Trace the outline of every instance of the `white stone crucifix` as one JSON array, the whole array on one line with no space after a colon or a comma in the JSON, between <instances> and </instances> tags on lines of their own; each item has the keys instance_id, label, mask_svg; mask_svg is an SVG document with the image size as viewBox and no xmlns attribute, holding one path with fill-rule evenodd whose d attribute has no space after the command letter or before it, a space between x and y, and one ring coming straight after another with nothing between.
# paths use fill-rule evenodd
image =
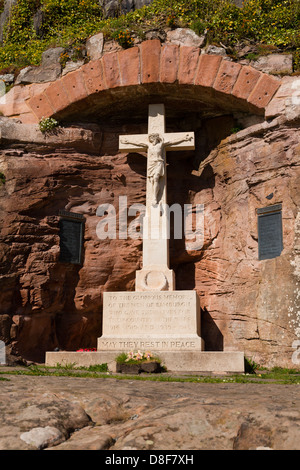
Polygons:
<instances>
[{"instance_id":1,"label":"white stone crucifix","mask_svg":"<svg viewBox=\"0 0 300 470\"><path fill-rule=\"evenodd\" d=\"M163 104L149 105L148 122L148 134L120 136L119 141L119 150L123 152L147 152L147 175L146 198L146 214L143 221L143 268L136 273L136 291L153 290L175 290L174 272L169 268L168 219L166 212L162 209L167 203L166 151L194 150L194 132L174 133L165 133L165 109Z\"/></svg>"}]
</instances>

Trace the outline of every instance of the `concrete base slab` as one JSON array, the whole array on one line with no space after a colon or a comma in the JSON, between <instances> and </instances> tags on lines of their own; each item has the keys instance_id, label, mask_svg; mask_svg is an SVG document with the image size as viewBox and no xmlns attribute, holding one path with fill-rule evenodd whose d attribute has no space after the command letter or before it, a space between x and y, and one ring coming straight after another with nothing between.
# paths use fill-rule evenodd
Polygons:
<instances>
[{"instance_id":1,"label":"concrete base slab","mask_svg":"<svg viewBox=\"0 0 300 470\"><path fill-rule=\"evenodd\" d=\"M96 365L103 364L107 363L108 369L112 372L116 372L116 364L115 359L118 354L114 351L103 351L83 352L61 351L53 352L46 352L45 363L46 366L51 366L55 367L58 363L64 366L69 364L73 364L78 367L88 367L91 365Z\"/></svg>"},{"instance_id":2,"label":"concrete base slab","mask_svg":"<svg viewBox=\"0 0 300 470\"><path fill-rule=\"evenodd\" d=\"M220 373L229 372L233 373L238 372L244 372L244 352L228 351L162 351L157 353L161 359L163 365L167 368L168 372L209 372ZM78 352L61 351L57 352L47 352L45 362L47 366L56 366L58 362L60 365L72 364L79 366L87 367L91 365L107 363L108 367L111 372L116 372L116 366L115 359L119 353L124 351L106 351L84 352Z\"/></svg>"},{"instance_id":3,"label":"concrete base slab","mask_svg":"<svg viewBox=\"0 0 300 470\"><path fill-rule=\"evenodd\" d=\"M186 371L193 372L214 372L218 373L227 372L244 372L244 352L220 351L177 351L173 352L167 351L162 351L159 355L163 363L167 368L168 371L178 371L182 372Z\"/></svg>"}]
</instances>

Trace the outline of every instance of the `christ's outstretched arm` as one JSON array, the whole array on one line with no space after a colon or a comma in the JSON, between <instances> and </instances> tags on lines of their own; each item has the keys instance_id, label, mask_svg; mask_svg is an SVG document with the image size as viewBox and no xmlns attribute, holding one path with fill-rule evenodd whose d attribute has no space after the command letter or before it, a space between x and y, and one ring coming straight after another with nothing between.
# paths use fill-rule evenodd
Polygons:
<instances>
[{"instance_id":1,"label":"christ's outstretched arm","mask_svg":"<svg viewBox=\"0 0 300 470\"><path fill-rule=\"evenodd\" d=\"M193 136L186 134L186 136L184 138L176 139L168 141L164 141L164 146L176 145L182 143L182 142L191 141L193 140Z\"/></svg>"},{"instance_id":2,"label":"christ's outstretched arm","mask_svg":"<svg viewBox=\"0 0 300 470\"><path fill-rule=\"evenodd\" d=\"M129 141L126 137L122 137L120 141L123 144L127 144L132 145L138 147L142 147L147 149L148 148L148 144L144 142L137 142Z\"/></svg>"}]
</instances>

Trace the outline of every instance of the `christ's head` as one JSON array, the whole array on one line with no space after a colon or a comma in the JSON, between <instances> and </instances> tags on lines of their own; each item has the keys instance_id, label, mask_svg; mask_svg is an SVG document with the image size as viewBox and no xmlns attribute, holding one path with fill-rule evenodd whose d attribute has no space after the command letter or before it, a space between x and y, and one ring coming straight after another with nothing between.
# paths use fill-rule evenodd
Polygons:
<instances>
[{"instance_id":1,"label":"christ's head","mask_svg":"<svg viewBox=\"0 0 300 470\"><path fill-rule=\"evenodd\" d=\"M162 142L162 139L160 135L161 134L155 133L149 135L149 142L155 145L155 144L159 144L157 143Z\"/></svg>"}]
</instances>

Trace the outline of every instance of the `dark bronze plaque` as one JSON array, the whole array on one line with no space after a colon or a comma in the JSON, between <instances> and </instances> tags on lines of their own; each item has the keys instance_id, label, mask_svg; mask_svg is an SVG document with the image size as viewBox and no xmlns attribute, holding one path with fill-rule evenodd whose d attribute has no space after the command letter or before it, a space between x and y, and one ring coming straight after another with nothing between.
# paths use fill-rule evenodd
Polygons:
<instances>
[{"instance_id":1,"label":"dark bronze plaque","mask_svg":"<svg viewBox=\"0 0 300 470\"><path fill-rule=\"evenodd\" d=\"M76 264L81 264L82 251L83 231L83 220L80 220L80 218L65 217L60 219L59 225L60 229L60 261L62 262Z\"/></svg>"},{"instance_id":2,"label":"dark bronze plaque","mask_svg":"<svg viewBox=\"0 0 300 470\"><path fill-rule=\"evenodd\" d=\"M283 249L282 228L282 218L281 205L277 204L278 205L264 208L258 210L258 242L259 258L260 260L271 259L276 257L280 255Z\"/></svg>"}]
</instances>

